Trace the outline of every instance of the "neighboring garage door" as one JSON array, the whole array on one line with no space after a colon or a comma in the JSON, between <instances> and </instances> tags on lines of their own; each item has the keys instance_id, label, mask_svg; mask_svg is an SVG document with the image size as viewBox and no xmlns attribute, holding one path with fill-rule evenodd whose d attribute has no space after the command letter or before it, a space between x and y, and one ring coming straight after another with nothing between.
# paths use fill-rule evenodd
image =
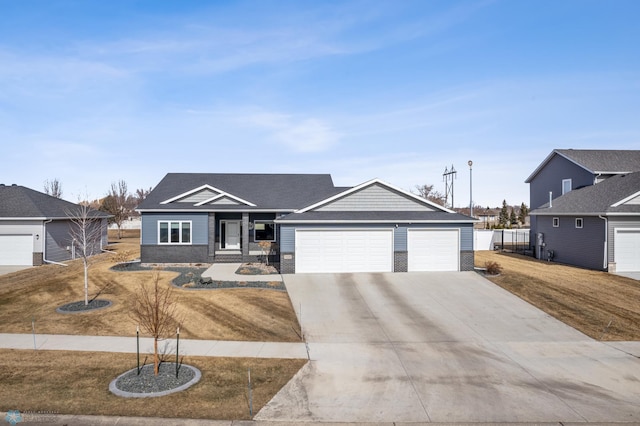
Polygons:
<instances>
[{"instance_id":1,"label":"neighboring garage door","mask_svg":"<svg viewBox=\"0 0 640 426\"><path fill-rule=\"evenodd\" d=\"M0 235L0 265L33 265L33 237L30 235Z\"/></svg>"},{"instance_id":2,"label":"neighboring garage door","mask_svg":"<svg viewBox=\"0 0 640 426\"><path fill-rule=\"evenodd\" d=\"M393 272L393 229L324 229L322 230L296 230L295 239L295 273L350 272Z\"/></svg>"},{"instance_id":3,"label":"neighboring garage door","mask_svg":"<svg viewBox=\"0 0 640 426\"><path fill-rule=\"evenodd\" d=\"M408 262L408 271L459 271L459 229L407 229L407 236Z\"/></svg>"},{"instance_id":4,"label":"neighboring garage door","mask_svg":"<svg viewBox=\"0 0 640 426\"><path fill-rule=\"evenodd\" d=\"M640 271L640 230L636 229L615 229L615 248L614 248L616 268L616 272L629 272Z\"/></svg>"}]
</instances>

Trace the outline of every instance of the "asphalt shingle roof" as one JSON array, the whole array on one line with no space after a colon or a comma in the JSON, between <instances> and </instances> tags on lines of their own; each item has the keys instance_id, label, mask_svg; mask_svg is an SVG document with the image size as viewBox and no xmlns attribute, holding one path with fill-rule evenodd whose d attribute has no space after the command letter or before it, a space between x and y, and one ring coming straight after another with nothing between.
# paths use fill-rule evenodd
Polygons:
<instances>
[{"instance_id":1,"label":"asphalt shingle roof","mask_svg":"<svg viewBox=\"0 0 640 426\"><path fill-rule=\"evenodd\" d=\"M614 208L612 205L633 195L640 192L640 172L630 173L630 174L613 176L597 184L574 190L557 198L552 201L552 207L547 203L539 208L532 211L530 215L574 214L589 214L594 215L598 214L621 213L640 214L640 205L622 205Z\"/></svg>"},{"instance_id":2,"label":"asphalt shingle roof","mask_svg":"<svg viewBox=\"0 0 640 426\"><path fill-rule=\"evenodd\" d=\"M0 218L33 218L56 219L67 218L69 213L73 214L77 210L78 205L31 189L23 186L15 185L8 186L0 184ZM97 216L106 218L110 216L103 212L93 211Z\"/></svg>"},{"instance_id":3,"label":"asphalt shingle roof","mask_svg":"<svg viewBox=\"0 0 640 426\"><path fill-rule=\"evenodd\" d=\"M143 202L138 206L138 210L144 211L155 210L214 210L236 209L257 210L272 209L276 210L289 209L293 210L301 208L341 192L346 188L334 187L331 175L327 174L227 174L205 173L168 173L158 184ZM168 200L204 185L208 185L254 204L255 207L244 205L212 205L195 206L193 204L177 203L160 204Z\"/></svg>"},{"instance_id":4,"label":"asphalt shingle roof","mask_svg":"<svg viewBox=\"0 0 640 426\"><path fill-rule=\"evenodd\" d=\"M584 167L594 173L627 173L640 171L640 150L585 150L563 149L557 149L556 151Z\"/></svg>"},{"instance_id":5,"label":"asphalt shingle roof","mask_svg":"<svg viewBox=\"0 0 640 426\"><path fill-rule=\"evenodd\" d=\"M555 155L561 155L574 162L593 174L619 174L640 171L640 150L595 150L573 149L555 149L536 169L524 182L528 183L534 178Z\"/></svg>"}]
</instances>

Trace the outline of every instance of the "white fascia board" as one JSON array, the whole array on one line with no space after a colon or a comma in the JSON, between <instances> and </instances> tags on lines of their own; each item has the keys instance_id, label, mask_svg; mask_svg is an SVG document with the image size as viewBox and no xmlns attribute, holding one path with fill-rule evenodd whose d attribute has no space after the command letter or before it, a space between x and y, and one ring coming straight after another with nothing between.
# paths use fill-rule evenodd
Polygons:
<instances>
[{"instance_id":1,"label":"white fascia board","mask_svg":"<svg viewBox=\"0 0 640 426\"><path fill-rule=\"evenodd\" d=\"M49 220L60 219L58 218L36 217L0 217L0 224L4 221L40 221ZM66 220L69 217L65 217Z\"/></svg>"},{"instance_id":2,"label":"white fascia board","mask_svg":"<svg viewBox=\"0 0 640 426\"><path fill-rule=\"evenodd\" d=\"M533 172L529 176L525 181L525 183L530 183L533 178L547 165L554 155L558 155L580 167L589 172L595 174L596 172L590 170L585 167L582 164L578 163L572 159L561 153L556 149L554 149Z\"/></svg>"},{"instance_id":3,"label":"white fascia board","mask_svg":"<svg viewBox=\"0 0 640 426\"><path fill-rule=\"evenodd\" d=\"M422 223L426 224L431 223L445 223L450 224L471 223L475 223L475 220L458 220L454 221L438 220L349 220L351 221L340 220L281 220L277 219L273 221L276 223L285 225L290 224L362 224L360 223L369 224L391 224L389 223L398 224L409 224Z\"/></svg>"},{"instance_id":4,"label":"white fascia board","mask_svg":"<svg viewBox=\"0 0 640 426\"><path fill-rule=\"evenodd\" d=\"M210 212L219 213L226 213L224 212L233 213L293 213L293 210L289 209L288 210L270 209L216 209L214 208L210 209L202 208L200 209L187 208L183 209L136 209L137 212L142 213L206 213Z\"/></svg>"},{"instance_id":5,"label":"white fascia board","mask_svg":"<svg viewBox=\"0 0 640 426\"><path fill-rule=\"evenodd\" d=\"M439 210L449 213L455 213L455 212L417 195L409 192L376 178L358 185L319 202L296 211L296 213L303 213L314 209L331 202L349 195L350 194L358 191L374 184L379 184L393 190L410 197L423 204L426 204Z\"/></svg>"},{"instance_id":6,"label":"white fascia board","mask_svg":"<svg viewBox=\"0 0 640 426\"><path fill-rule=\"evenodd\" d=\"M607 215L612 214L607 212L543 212L539 213L529 213L530 215L535 216L590 216Z\"/></svg>"},{"instance_id":7,"label":"white fascia board","mask_svg":"<svg viewBox=\"0 0 640 426\"><path fill-rule=\"evenodd\" d=\"M214 199L219 196L226 196L249 206L255 207L256 205L248 201L241 198L228 193L212 186L207 184L201 186L171 198L160 203L161 204L168 204L203 190L208 189L219 194L212 199ZM201 205L203 203L199 203L195 206Z\"/></svg>"},{"instance_id":8,"label":"white fascia board","mask_svg":"<svg viewBox=\"0 0 640 426\"><path fill-rule=\"evenodd\" d=\"M220 193L220 191L218 191L214 188L211 186L206 184L201 186L166 200L160 203L161 204L167 204L185 197L197 192L201 191L205 189L209 189L216 192Z\"/></svg>"},{"instance_id":9,"label":"white fascia board","mask_svg":"<svg viewBox=\"0 0 640 426\"><path fill-rule=\"evenodd\" d=\"M617 207L624 204L632 199L636 198L636 197L640 196L640 191L637 192L611 205L611 207Z\"/></svg>"},{"instance_id":10,"label":"white fascia board","mask_svg":"<svg viewBox=\"0 0 640 426\"><path fill-rule=\"evenodd\" d=\"M640 216L640 212L609 212L607 213L602 215L611 216Z\"/></svg>"}]
</instances>

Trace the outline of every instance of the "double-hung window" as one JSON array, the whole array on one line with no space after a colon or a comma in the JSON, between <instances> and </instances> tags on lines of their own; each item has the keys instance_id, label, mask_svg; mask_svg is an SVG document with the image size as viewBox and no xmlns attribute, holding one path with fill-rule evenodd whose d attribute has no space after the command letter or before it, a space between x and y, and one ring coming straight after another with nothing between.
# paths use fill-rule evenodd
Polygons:
<instances>
[{"instance_id":1,"label":"double-hung window","mask_svg":"<svg viewBox=\"0 0 640 426\"><path fill-rule=\"evenodd\" d=\"M275 241L276 238L275 225L273 221L254 221L254 241L258 242L261 241Z\"/></svg>"},{"instance_id":2,"label":"double-hung window","mask_svg":"<svg viewBox=\"0 0 640 426\"><path fill-rule=\"evenodd\" d=\"M159 228L158 239L159 244L191 244L191 221L159 221L158 224Z\"/></svg>"}]
</instances>

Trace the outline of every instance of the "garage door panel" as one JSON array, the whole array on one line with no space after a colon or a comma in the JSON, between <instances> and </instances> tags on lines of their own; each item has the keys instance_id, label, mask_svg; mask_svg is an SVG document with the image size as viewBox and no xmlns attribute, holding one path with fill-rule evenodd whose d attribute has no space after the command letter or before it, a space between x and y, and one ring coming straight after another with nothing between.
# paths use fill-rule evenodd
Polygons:
<instances>
[{"instance_id":1,"label":"garage door panel","mask_svg":"<svg viewBox=\"0 0 640 426\"><path fill-rule=\"evenodd\" d=\"M33 237L30 235L0 235L0 265L33 265Z\"/></svg>"},{"instance_id":2,"label":"garage door panel","mask_svg":"<svg viewBox=\"0 0 640 426\"><path fill-rule=\"evenodd\" d=\"M410 229L407 233L408 259L408 271L459 271L459 230L455 229L438 230L428 229Z\"/></svg>"},{"instance_id":3,"label":"garage door panel","mask_svg":"<svg viewBox=\"0 0 640 426\"><path fill-rule=\"evenodd\" d=\"M616 272L631 272L640 271L640 230L632 229L615 229L615 246L614 251L616 267Z\"/></svg>"},{"instance_id":4,"label":"garage door panel","mask_svg":"<svg viewBox=\"0 0 640 426\"><path fill-rule=\"evenodd\" d=\"M379 230L350 230L327 229L323 230L296 230L296 272L389 272L393 270L393 231L389 229Z\"/></svg>"}]
</instances>

